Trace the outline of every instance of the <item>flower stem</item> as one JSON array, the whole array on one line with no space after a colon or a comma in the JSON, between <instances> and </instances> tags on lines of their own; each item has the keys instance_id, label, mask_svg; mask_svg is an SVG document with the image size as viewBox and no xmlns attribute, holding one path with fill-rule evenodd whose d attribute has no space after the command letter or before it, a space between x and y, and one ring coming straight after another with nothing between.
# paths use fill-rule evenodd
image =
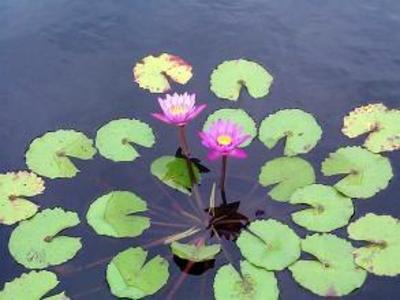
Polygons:
<instances>
[{"instance_id":1,"label":"flower stem","mask_svg":"<svg viewBox=\"0 0 400 300\"><path fill-rule=\"evenodd\" d=\"M191 184L191 189L197 204L198 208L201 214L203 212L202 207L202 202L200 194L197 187L197 181L193 167L193 164L190 158L190 151L187 140L186 135L185 126L180 126L178 127L179 135L179 143L182 150L183 155L185 159L188 171Z\"/></svg>"},{"instance_id":2,"label":"flower stem","mask_svg":"<svg viewBox=\"0 0 400 300\"><path fill-rule=\"evenodd\" d=\"M225 189L226 176L227 168L227 157L228 156L224 155L222 157L222 164L220 182L220 187L223 204L227 204Z\"/></svg>"}]
</instances>

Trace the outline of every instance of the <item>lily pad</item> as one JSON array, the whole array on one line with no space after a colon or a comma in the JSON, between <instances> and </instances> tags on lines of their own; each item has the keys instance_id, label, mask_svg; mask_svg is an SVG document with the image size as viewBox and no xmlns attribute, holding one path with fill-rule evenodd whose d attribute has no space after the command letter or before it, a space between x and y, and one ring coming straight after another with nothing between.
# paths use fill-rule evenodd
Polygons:
<instances>
[{"instance_id":1,"label":"lily pad","mask_svg":"<svg viewBox=\"0 0 400 300\"><path fill-rule=\"evenodd\" d=\"M312 115L299 109L284 109L270 115L263 120L260 126L259 135L260 141L265 144L267 148L272 149L281 139L285 138L286 140L284 151L285 156L293 156L299 154L306 153L313 149L321 138L322 134L322 130L321 128Z\"/></svg>"},{"instance_id":2,"label":"lily pad","mask_svg":"<svg viewBox=\"0 0 400 300\"><path fill-rule=\"evenodd\" d=\"M268 270L282 270L297 260L300 256L300 239L293 230L286 225L272 219L266 220L258 220L251 223L245 231L242 231L236 242L243 256L251 263L256 266L264 268Z\"/></svg>"},{"instance_id":3,"label":"lily pad","mask_svg":"<svg viewBox=\"0 0 400 300\"><path fill-rule=\"evenodd\" d=\"M214 295L216 300L277 300L279 297L279 293L278 284L276 279L274 273L254 266L246 261L240 261L241 275L232 265L228 264L223 266L217 271L214 281Z\"/></svg>"},{"instance_id":4,"label":"lily pad","mask_svg":"<svg viewBox=\"0 0 400 300\"><path fill-rule=\"evenodd\" d=\"M378 154L371 153L367 150L360 147L343 147L345 148L340 148L335 152L330 154L328 158L322 163L322 171L325 176L340 175L347 175L333 186L342 193L352 198L368 198L373 196L381 190L386 188L393 175L392 168L389 159Z\"/></svg>"},{"instance_id":5,"label":"lily pad","mask_svg":"<svg viewBox=\"0 0 400 300\"><path fill-rule=\"evenodd\" d=\"M171 89L168 79L172 80L180 84L185 84L192 78L192 68L188 63L178 56L165 53L160 54L162 55L156 56L151 55L147 56L137 63L133 69L133 73L135 80L141 88L149 90L152 93L164 93Z\"/></svg>"},{"instance_id":6,"label":"lily pad","mask_svg":"<svg viewBox=\"0 0 400 300\"><path fill-rule=\"evenodd\" d=\"M177 242L173 242L170 246L173 254L182 259L194 262L201 262L214 259L215 256L220 252L221 248L220 244L208 245L200 245L186 244Z\"/></svg>"},{"instance_id":7,"label":"lily pad","mask_svg":"<svg viewBox=\"0 0 400 300\"><path fill-rule=\"evenodd\" d=\"M292 218L295 223L312 231L324 232L328 232L344 226L348 224L350 219L354 212L354 208L351 199L341 194L334 188L329 186L318 184L313 184L297 190L292 194L290 203L295 204L306 204L312 207L299 211L292 214Z\"/></svg>"},{"instance_id":8,"label":"lily pad","mask_svg":"<svg viewBox=\"0 0 400 300\"><path fill-rule=\"evenodd\" d=\"M241 109L225 108L227 109L220 109L215 111L209 115L206 121L203 126L203 131L207 131L213 123L219 120L228 120L234 122L242 127L243 131L247 134L251 136L251 139L249 139L242 144L241 147L245 147L249 145L256 136L257 134L257 129L255 121L251 118L247 112Z\"/></svg>"},{"instance_id":9,"label":"lily pad","mask_svg":"<svg viewBox=\"0 0 400 300\"><path fill-rule=\"evenodd\" d=\"M77 214L73 212L66 212L60 208L47 209L37 214L31 219L21 222L12 232L9 242L9 251L15 260L27 268L34 269L39 269L61 264L74 257L82 246L80 239L76 237L62 236L58 235L61 231L79 224L79 219Z\"/></svg>"},{"instance_id":10,"label":"lily pad","mask_svg":"<svg viewBox=\"0 0 400 300\"><path fill-rule=\"evenodd\" d=\"M25 196L30 197L41 194L45 188L43 180L35 174L25 171L21 171L17 172L11 172L4 174L0 174L0 223L10 225L33 216L38 211L38 205L35 204L21 197Z\"/></svg>"},{"instance_id":11,"label":"lily pad","mask_svg":"<svg viewBox=\"0 0 400 300\"><path fill-rule=\"evenodd\" d=\"M16 278L12 281L8 282L4 285L4 289L0 293L0 300L18 300L27 299L28 294L30 300L48 300L63 299L61 298L53 298L57 296L52 296L43 298L44 294L45 295L57 286L59 282L57 278L56 274L48 271L31 271L31 272L22 274L20 277ZM64 299L68 299L65 295Z\"/></svg>"},{"instance_id":12,"label":"lily pad","mask_svg":"<svg viewBox=\"0 0 400 300\"><path fill-rule=\"evenodd\" d=\"M349 237L355 240L366 241L369 243L365 246L354 250L353 254L357 265L374 274L382 276L395 276L400 274L400 222L399 220L387 215L377 215L370 213L368 214L349 225L348 229Z\"/></svg>"},{"instance_id":13,"label":"lily pad","mask_svg":"<svg viewBox=\"0 0 400 300\"><path fill-rule=\"evenodd\" d=\"M79 171L71 161L69 157L84 160L92 159L97 150L93 147L93 141L83 134L83 133L72 130L57 130L59 131L49 132L40 137L35 139L30 145L28 150L26 153L26 161L28 168L38 174L52 179L57 178L73 178Z\"/></svg>"},{"instance_id":14,"label":"lily pad","mask_svg":"<svg viewBox=\"0 0 400 300\"><path fill-rule=\"evenodd\" d=\"M367 276L366 272L354 264L352 253L353 249L352 245L347 241L339 238L332 234L315 234L305 238L302 242L302 250L314 256L318 260L299 260L291 266L289 268L294 278L301 286L322 297L339 297L347 295L356 289L362 286Z\"/></svg>"},{"instance_id":15,"label":"lily pad","mask_svg":"<svg viewBox=\"0 0 400 300\"><path fill-rule=\"evenodd\" d=\"M72 300L67 296L66 296L65 292L61 292L63 293L56 294L56 295L44 298L43 300Z\"/></svg>"},{"instance_id":16,"label":"lily pad","mask_svg":"<svg viewBox=\"0 0 400 300\"><path fill-rule=\"evenodd\" d=\"M107 268L107 272L106 276L113 295L121 298L140 299L154 294L166 284L169 277L169 265L168 261L158 255L146 263L147 253L148 252L137 246L137 248L129 248L121 252L111 260Z\"/></svg>"},{"instance_id":17,"label":"lily pad","mask_svg":"<svg viewBox=\"0 0 400 300\"><path fill-rule=\"evenodd\" d=\"M400 149L400 110L390 110L381 103L375 103L356 108L345 117L342 131L345 135L351 138L354 138L363 134L369 134L364 143L365 147L372 152L377 153L387 151L391 151Z\"/></svg>"},{"instance_id":18,"label":"lily pad","mask_svg":"<svg viewBox=\"0 0 400 300\"><path fill-rule=\"evenodd\" d=\"M272 189L270 190L269 195L271 198L277 201L285 202L289 201L292 194L296 189L315 183L315 174L312 165L305 160L298 157L280 157L265 163L259 175L259 183L264 186L277 185Z\"/></svg>"},{"instance_id":19,"label":"lily pad","mask_svg":"<svg viewBox=\"0 0 400 300\"><path fill-rule=\"evenodd\" d=\"M273 78L263 66L255 62L243 59L236 60L230 60L222 63L212 72L210 81L211 89L216 96L222 99L233 100L238 100L242 86L245 86L250 96L257 99L265 96L269 93L269 89L273 81Z\"/></svg>"},{"instance_id":20,"label":"lily pad","mask_svg":"<svg viewBox=\"0 0 400 300\"><path fill-rule=\"evenodd\" d=\"M98 234L116 237L135 237L141 235L146 229L150 227L150 220L148 217L137 215L137 213L148 211L146 202L132 192L122 191L113 191L99 198L91 204L86 216L88 223Z\"/></svg>"},{"instance_id":21,"label":"lily pad","mask_svg":"<svg viewBox=\"0 0 400 300\"><path fill-rule=\"evenodd\" d=\"M155 137L153 131L150 126L136 119L117 119L119 120L114 120L104 125L97 131L96 142L96 146L98 149L100 154L106 158L116 162L127 161L132 161L140 156L131 144L136 144L148 148L152 147L155 142Z\"/></svg>"},{"instance_id":22,"label":"lily pad","mask_svg":"<svg viewBox=\"0 0 400 300\"><path fill-rule=\"evenodd\" d=\"M151 164L151 174L167 185L173 188L186 194L191 194L191 182L187 166L187 162L182 158L177 158L173 156L162 156L157 159ZM199 182L201 178L200 172L197 167L193 162L192 164L195 175L196 181Z\"/></svg>"}]
</instances>

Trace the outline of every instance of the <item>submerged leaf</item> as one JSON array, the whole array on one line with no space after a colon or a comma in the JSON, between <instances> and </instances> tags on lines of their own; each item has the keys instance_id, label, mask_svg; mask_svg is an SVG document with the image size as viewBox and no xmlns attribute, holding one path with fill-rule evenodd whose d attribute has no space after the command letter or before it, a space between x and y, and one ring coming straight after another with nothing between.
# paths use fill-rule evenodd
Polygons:
<instances>
[{"instance_id":1,"label":"submerged leaf","mask_svg":"<svg viewBox=\"0 0 400 300\"><path fill-rule=\"evenodd\" d=\"M293 221L299 225L313 231L324 232L328 232L347 225L354 212L352 200L337 192L337 190L332 187L319 184L313 184L297 190L292 194L290 203L295 204L306 204L312 207L293 213L292 216Z\"/></svg>"},{"instance_id":2,"label":"submerged leaf","mask_svg":"<svg viewBox=\"0 0 400 300\"><path fill-rule=\"evenodd\" d=\"M248 261L256 266L264 268L268 270L282 270L297 260L300 256L300 239L293 230L286 225L272 219L260 220L252 222L247 229L242 232L236 242L242 254Z\"/></svg>"},{"instance_id":3,"label":"submerged leaf","mask_svg":"<svg viewBox=\"0 0 400 300\"><path fill-rule=\"evenodd\" d=\"M187 165L187 162L182 158L177 158L173 156L162 156L157 159L151 164L151 174L167 185L177 190L190 195L191 182ZM196 165L192 163L193 168L195 175L196 181L199 182L201 178L200 173Z\"/></svg>"},{"instance_id":4,"label":"submerged leaf","mask_svg":"<svg viewBox=\"0 0 400 300\"><path fill-rule=\"evenodd\" d=\"M250 117L246 111L239 109L225 108L227 109L220 109L215 111L210 115L208 117L206 121L203 126L203 131L208 131L211 125L218 120L232 121L242 127L243 131L247 134L252 138L244 142L241 146L242 147L248 146L252 141L257 134L257 129L255 121Z\"/></svg>"},{"instance_id":5,"label":"submerged leaf","mask_svg":"<svg viewBox=\"0 0 400 300\"><path fill-rule=\"evenodd\" d=\"M18 172L11 172L4 174L0 174L0 223L10 225L33 216L38 211L38 205L35 204L21 197L25 196L30 197L41 194L45 188L43 180L35 174L25 171L20 171Z\"/></svg>"},{"instance_id":6,"label":"submerged leaf","mask_svg":"<svg viewBox=\"0 0 400 300\"><path fill-rule=\"evenodd\" d=\"M188 63L178 56L165 53L160 54L162 55L156 56L151 55L147 56L137 63L133 69L133 73L135 80L141 88L149 90L152 93L164 93L171 89L170 85L166 77L180 84L185 84L192 78L192 68Z\"/></svg>"},{"instance_id":7,"label":"submerged leaf","mask_svg":"<svg viewBox=\"0 0 400 300\"><path fill-rule=\"evenodd\" d=\"M269 93L269 89L273 81L273 77L259 64L254 62L243 59L236 60L232 60L223 62L212 72L210 81L211 85L211 89L219 98L231 100L238 100L242 86L245 86L251 97L256 98L261 98L265 96Z\"/></svg>"},{"instance_id":8,"label":"submerged leaf","mask_svg":"<svg viewBox=\"0 0 400 300\"><path fill-rule=\"evenodd\" d=\"M339 148L336 152L330 154L328 158L322 163L322 171L325 176L338 175L347 175L333 186L342 193L353 198L368 198L373 196L381 190L386 188L393 175L392 168L389 160L381 155L372 153L367 150L360 147L347 147L343 148Z\"/></svg>"},{"instance_id":9,"label":"submerged leaf","mask_svg":"<svg viewBox=\"0 0 400 300\"><path fill-rule=\"evenodd\" d=\"M228 264L221 267L217 272L214 281L214 295L216 300L277 300L279 296L278 284L276 279L274 273L254 266L246 261L241 261L240 264L241 269L239 274L232 265Z\"/></svg>"},{"instance_id":10,"label":"submerged leaf","mask_svg":"<svg viewBox=\"0 0 400 300\"><path fill-rule=\"evenodd\" d=\"M136 119L119 119L117 120L113 120L104 125L97 131L96 142L96 146L98 149L100 154L106 158L116 162L125 161L132 161L139 157L139 154L131 144L135 144L149 148L153 146L155 142L155 137L153 131L150 126Z\"/></svg>"},{"instance_id":11,"label":"submerged leaf","mask_svg":"<svg viewBox=\"0 0 400 300\"><path fill-rule=\"evenodd\" d=\"M57 278L56 274L48 271L42 270L44 271L32 271L28 273L23 274L19 277L10 282L8 282L4 285L4 289L0 293L0 300L20 300L24 299L37 300L43 299L44 300L63 299L61 298L53 298L57 296L41 298L46 294L57 286L59 282ZM66 296L64 299L68 299Z\"/></svg>"},{"instance_id":12,"label":"submerged leaf","mask_svg":"<svg viewBox=\"0 0 400 300\"><path fill-rule=\"evenodd\" d=\"M114 191L100 197L91 204L86 216L88 223L98 234L116 237L135 237L141 235L143 231L150 227L150 218L138 215L136 213L148 211L146 202L132 192L122 191Z\"/></svg>"},{"instance_id":13,"label":"submerged leaf","mask_svg":"<svg viewBox=\"0 0 400 300\"><path fill-rule=\"evenodd\" d=\"M345 117L342 131L345 135L351 138L354 138L363 134L369 133L368 138L365 140L364 145L369 151L376 153L387 151L391 151L400 149L400 110L390 110L381 103L375 103L356 108Z\"/></svg>"},{"instance_id":14,"label":"submerged leaf","mask_svg":"<svg viewBox=\"0 0 400 300\"><path fill-rule=\"evenodd\" d=\"M312 115L299 109L284 109L270 115L263 120L260 126L259 135L259 139L270 149L274 147L282 138L286 138L284 153L287 156L292 156L303 153L306 153L313 149L321 138L322 132L321 128Z\"/></svg>"},{"instance_id":15,"label":"submerged leaf","mask_svg":"<svg viewBox=\"0 0 400 300\"><path fill-rule=\"evenodd\" d=\"M355 240L366 241L370 242L366 246L354 250L355 263L369 272L382 276L395 276L400 274L400 222L399 220L387 215L377 215L370 213L354 222L349 225L348 229L349 237Z\"/></svg>"},{"instance_id":16,"label":"submerged leaf","mask_svg":"<svg viewBox=\"0 0 400 300\"><path fill-rule=\"evenodd\" d=\"M173 242L170 246L173 254L182 259L187 260L194 262L201 262L214 259L215 256L220 252L221 248L220 244L208 245L202 245L186 244L177 242Z\"/></svg>"},{"instance_id":17,"label":"submerged leaf","mask_svg":"<svg viewBox=\"0 0 400 300\"><path fill-rule=\"evenodd\" d=\"M168 261L160 256L156 256L146 263L147 252L138 246L137 248L129 248L121 252L111 260L107 268L107 281L111 289L113 295L121 298L138 299L152 295L162 288L166 283L169 277L169 266Z\"/></svg>"},{"instance_id":18,"label":"submerged leaf","mask_svg":"<svg viewBox=\"0 0 400 300\"><path fill-rule=\"evenodd\" d=\"M315 174L312 165L303 159L296 157L280 157L265 163L259 175L259 183L264 186L277 185L272 189L270 190L269 195L273 200L285 202L289 201L292 194L297 189L311 184L315 182Z\"/></svg>"},{"instance_id":19,"label":"submerged leaf","mask_svg":"<svg viewBox=\"0 0 400 300\"><path fill-rule=\"evenodd\" d=\"M9 249L11 254L17 262L23 265L27 268L35 269L39 269L61 264L74 257L82 246L80 239L76 237L62 236L58 235L61 231L79 224L79 219L77 214L73 212L66 212L60 208L47 209L37 214L31 219L21 222L14 230L11 235L9 242Z\"/></svg>"},{"instance_id":20,"label":"submerged leaf","mask_svg":"<svg viewBox=\"0 0 400 300\"><path fill-rule=\"evenodd\" d=\"M59 131L49 132L40 137L35 139L30 145L28 150L26 153L26 163L31 170L40 175L54 179L55 178L73 178L79 171L71 161L69 157L85 160L92 159L97 150L93 147L93 141L83 134L83 133L72 130L57 130Z\"/></svg>"},{"instance_id":21,"label":"submerged leaf","mask_svg":"<svg viewBox=\"0 0 400 300\"><path fill-rule=\"evenodd\" d=\"M340 297L349 294L354 290L362 286L365 280L367 275L365 271L357 267L354 263L352 254L353 248L349 242L339 238L332 234L315 234L305 238L302 242L302 250L314 256L318 260L299 260L289 268L294 278L301 286L322 297Z\"/></svg>"}]
</instances>

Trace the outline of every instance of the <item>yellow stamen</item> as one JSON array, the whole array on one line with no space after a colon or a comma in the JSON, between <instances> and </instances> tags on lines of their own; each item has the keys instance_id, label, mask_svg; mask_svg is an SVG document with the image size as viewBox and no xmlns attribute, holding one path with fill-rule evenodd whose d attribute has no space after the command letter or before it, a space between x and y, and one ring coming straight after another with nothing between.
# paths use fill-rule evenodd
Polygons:
<instances>
[{"instance_id":1,"label":"yellow stamen","mask_svg":"<svg viewBox=\"0 0 400 300\"><path fill-rule=\"evenodd\" d=\"M183 106L177 105L170 107L170 112L172 115L176 115L180 114L188 112L187 111L187 109Z\"/></svg>"},{"instance_id":2,"label":"yellow stamen","mask_svg":"<svg viewBox=\"0 0 400 300\"><path fill-rule=\"evenodd\" d=\"M217 140L218 144L223 145L221 146L226 146L231 144L232 142L232 138L230 136L226 135L221 135L217 137Z\"/></svg>"}]
</instances>

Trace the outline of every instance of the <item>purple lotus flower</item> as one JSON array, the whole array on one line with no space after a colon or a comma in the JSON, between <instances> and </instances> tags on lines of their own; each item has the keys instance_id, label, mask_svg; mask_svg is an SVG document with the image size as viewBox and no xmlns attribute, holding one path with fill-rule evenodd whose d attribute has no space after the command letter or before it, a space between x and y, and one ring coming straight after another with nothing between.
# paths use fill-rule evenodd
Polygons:
<instances>
[{"instance_id":1,"label":"purple lotus flower","mask_svg":"<svg viewBox=\"0 0 400 300\"><path fill-rule=\"evenodd\" d=\"M175 93L172 95L167 94L165 99L161 98L158 98L159 103L163 113L153 113L152 116L168 124L172 124L178 126L182 126L186 125L189 121L196 117L199 113L205 109L206 105L207 104L203 104L196 107L195 102L196 94L191 94L185 93L181 95Z\"/></svg>"},{"instance_id":2,"label":"purple lotus flower","mask_svg":"<svg viewBox=\"0 0 400 300\"><path fill-rule=\"evenodd\" d=\"M239 158L246 158L247 156L246 152L243 149L239 148L244 142L251 138L251 136L245 133L241 127L232 121L218 120L216 122L212 123L208 130L199 133L202 140L202 144L206 147L210 149L210 151L208 154L208 159L213 160L217 159L224 156L229 156Z\"/></svg>"}]
</instances>

